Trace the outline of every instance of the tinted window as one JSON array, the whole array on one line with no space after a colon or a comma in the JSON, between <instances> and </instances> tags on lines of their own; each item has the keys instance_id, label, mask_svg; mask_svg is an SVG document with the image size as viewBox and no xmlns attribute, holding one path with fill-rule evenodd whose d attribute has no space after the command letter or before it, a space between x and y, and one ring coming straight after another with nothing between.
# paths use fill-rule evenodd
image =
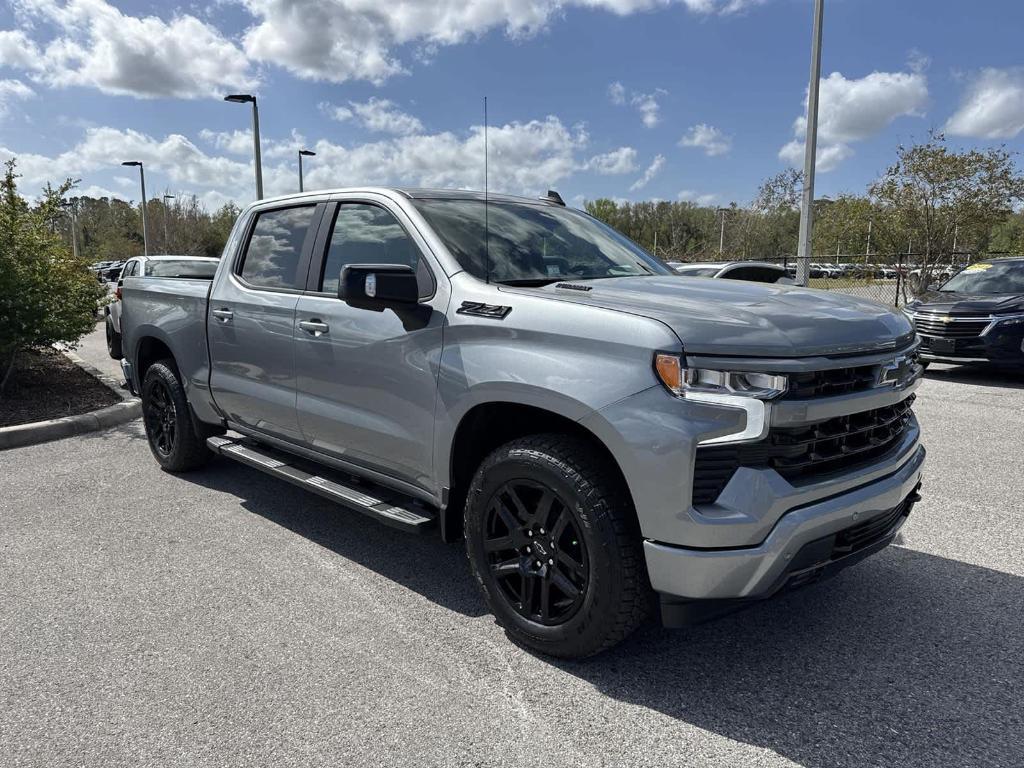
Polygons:
<instances>
[{"instance_id":1,"label":"tinted window","mask_svg":"<svg viewBox=\"0 0 1024 768\"><path fill-rule=\"evenodd\" d=\"M739 267L725 273L722 277L728 279L768 283L774 283L780 279L787 277L786 271L780 269L776 270L768 267Z\"/></svg>"},{"instance_id":2,"label":"tinted window","mask_svg":"<svg viewBox=\"0 0 1024 768\"><path fill-rule=\"evenodd\" d=\"M217 267L217 261L212 261L189 259L169 260L151 261L146 264L146 275L154 277L189 278L212 279Z\"/></svg>"},{"instance_id":3,"label":"tinted window","mask_svg":"<svg viewBox=\"0 0 1024 768\"><path fill-rule=\"evenodd\" d=\"M245 281L255 286L277 288L298 288L304 280L299 280L297 274L303 243L315 211L315 206L302 206L259 213L246 250L240 274Z\"/></svg>"},{"instance_id":4,"label":"tinted window","mask_svg":"<svg viewBox=\"0 0 1024 768\"><path fill-rule=\"evenodd\" d=\"M342 267L352 264L402 264L410 266L417 270L421 295L430 295L432 284L428 272L420 257L419 249L395 217L389 211L374 205L354 203L340 205L337 212L321 279L321 291L337 293Z\"/></svg>"},{"instance_id":5,"label":"tinted window","mask_svg":"<svg viewBox=\"0 0 1024 768\"><path fill-rule=\"evenodd\" d=\"M636 275L671 274L670 270L617 232L587 215L571 209L553 205L497 202L486 205L479 199L417 200L413 202L464 269L477 277L484 277L489 269L493 281L526 284L541 284L568 278L590 279Z\"/></svg>"},{"instance_id":6,"label":"tinted window","mask_svg":"<svg viewBox=\"0 0 1024 768\"><path fill-rule=\"evenodd\" d=\"M704 267L706 268L684 269L677 270L680 275L688 277L713 277L720 269L720 267Z\"/></svg>"}]
</instances>

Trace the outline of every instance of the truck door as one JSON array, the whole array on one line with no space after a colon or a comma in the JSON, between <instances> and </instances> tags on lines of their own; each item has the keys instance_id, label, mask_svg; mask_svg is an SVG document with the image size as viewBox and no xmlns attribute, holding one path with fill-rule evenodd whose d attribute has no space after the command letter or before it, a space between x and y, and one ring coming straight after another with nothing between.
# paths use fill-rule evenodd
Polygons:
<instances>
[{"instance_id":1,"label":"truck door","mask_svg":"<svg viewBox=\"0 0 1024 768\"><path fill-rule=\"evenodd\" d=\"M386 201L353 200L334 204L325 214L312 261L306 294L299 298L295 319L295 356L298 420L307 446L431 491L434 408L448 284L436 280L427 247L401 211ZM339 275L345 264L405 263L417 269L421 303L402 307L355 307L337 298Z\"/></svg>"},{"instance_id":2,"label":"truck door","mask_svg":"<svg viewBox=\"0 0 1024 768\"><path fill-rule=\"evenodd\" d=\"M232 422L277 437L295 442L302 441L295 409L295 372L292 336L296 305L306 281L310 253L324 205L307 204L259 209L253 216L231 269L224 271L214 287L209 304L208 335L211 360L211 387L214 400Z\"/></svg>"}]
</instances>

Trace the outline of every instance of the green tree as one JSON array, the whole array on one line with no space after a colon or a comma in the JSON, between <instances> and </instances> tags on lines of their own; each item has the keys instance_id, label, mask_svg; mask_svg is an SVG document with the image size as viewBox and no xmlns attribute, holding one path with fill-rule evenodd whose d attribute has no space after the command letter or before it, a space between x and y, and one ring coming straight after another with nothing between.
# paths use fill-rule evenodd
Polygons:
<instances>
[{"instance_id":1,"label":"green tree","mask_svg":"<svg viewBox=\"0 0 1024 768\"><path fill-rule=\"evenodd\" d=\"M956 151L949 149L942 134L933 133L926 142L897 148L897 162L870 186L869 193L886 221L880 239L893 252L912 250L921 266L924 280L934 265L945 259L952 259L954 239L959 252L984 250L995 227L1009 219L1016 203L1024 199L1024 178L1016 170L1011 153L1002 148Z\"/></svg>"},{"instance_id":2,"label":"green tree","mask_svg":"<svg viewBox=\"0 0 1024 768\"><path fill-rule=\"evenodd\" d=\"M61 201L73 184L69 179L55 189L48 185L37 204L32 206L18 193L15 160L6 161L3 178L0 182L0 398L11 379L19 353L29 348L41 348L57 342L75 342L94 327L94 313L104 292L82 258L75 259L54 225L62 219Z\"/></svg>"}]
</instances>

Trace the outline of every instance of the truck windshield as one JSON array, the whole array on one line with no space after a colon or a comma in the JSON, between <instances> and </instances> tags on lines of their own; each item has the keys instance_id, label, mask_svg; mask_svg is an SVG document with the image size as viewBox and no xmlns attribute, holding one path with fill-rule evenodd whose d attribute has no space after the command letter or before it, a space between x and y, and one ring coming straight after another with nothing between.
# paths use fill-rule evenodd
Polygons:
<instances>
[{"instance_id":1,"label":"truck windshield","mask_svg":"<svg viewBox=\"0 0 1024 768\"><path fill-rule=\"evenodd\" d=\"M973 294L1024 294L1024 261L1013 261L1001 262L995 261L970 265L939 288L943 292L959 292Z\"/></svg>"},{"instance_id":2,"label":"truck windshield","mask_svg":"<svg viewBox=\"0 0 1024 768\"><path fill-rule=\"evenodd\" d=\"M626 238L586 214L571 209L541 204L506 202L485 202L476 199L414 200L416 206L463 268L478 278L485 278L489 254L491 281L509 284L540 285L565 279L595 279L611 277L673 274L669 269Z\"/></svg>"}]
</instances>

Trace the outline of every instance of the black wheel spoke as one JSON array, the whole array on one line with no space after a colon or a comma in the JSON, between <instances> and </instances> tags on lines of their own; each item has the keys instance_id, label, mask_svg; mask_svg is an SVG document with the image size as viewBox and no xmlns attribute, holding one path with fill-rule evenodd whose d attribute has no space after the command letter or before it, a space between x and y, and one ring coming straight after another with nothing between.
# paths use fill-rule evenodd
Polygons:
<instances>
[{"instance_id":1,"label":"black wheel spoke","mask_svg":"<svg viewBox=\"0 0 1024 768\"><path fill-rule=\"evenodd\" d=\"M541 591L540 600L540 616L543 621L549 621L551 612L550 600L551 580L547 578L541 580L540 591Z\"/></svg>"},{"instance_id":2,"label":"black wheel spoke","mask_svg":"<svg viewBox=\"0 0 1024 768\"><path fill-rule=\"evenodd\" d=\"M516 548L513 536L509 535L485 540L484 545L485 551L489 553L494 552L499 552L507 550L513 550Z\"/></svg>"},{"instance_id":3,"label":"black wheel spoke","mask_svg":"<svg viewBox=\"0 0 1024 768\"><path fill-rule=\"evenodd\" d=\"M553 585L567 597L574 601L580 594L580 589L575 585L560 572L556 570L552 572L551 578Z\"/></svg>"},{"instance_id":4,"label":"black wheel spoke","mask_svg":"<svg viewBox=\"0 0 1024 768\"><path fill-rule=\"evenodd\" d=\"M573 558L563 550L558 553L557 559L559 563L568 567L574 575L583 576L585 575L585 571L584 566Z\"/></svg>"},{"instance_id":5,"label":"black wheel spoke","mask_svg":"<svg viewBox=\"0 0 1024 768\"><path fill-rule=\"evenodd\" d=\"M496 578L503 578L520 573L520 562L519 558L509 559L498 563L492 564L491 569Z\"/></svg>"},{"instance_id":6,"label":"black wheel spoke","mask_svg":"<svg viewBox=\"0 0 1024 768\"><path fill-rule=\"evenodd\" d=\"M551 535L551 539L556 542L558 542L570 521L570 514L568 510L563 507L558 516L552 528Z\"/></svg>"},{"instance_id":7,"label":"black wheel spoke","mask_svg":"<svg viewBox=\"0 0 1024 768\"><path fill-rule=\"evenodd\" d=\"M517 531L523 523L516 520L514 516L504 503L499 495L495 500L494 508L498 516L507 528L510 533Z\"/></svg>"},{"instance_id":8,"label":"black wheel spoke","mask_svg":"<svg viewBox=\"0 0 1024 768\"><path fill-rule=\"evenodd\" d=\"M534 585L537 580L533 575L523 574L520 598L521 611L529 617L533 611L533 601Z\"/></svg>"},{"instance_id":9,"label":"black wheel spoke","mask_svg":"<svg viewBox=\"0 0 1024 768\"><path fill-rule=\"evenodd\" d=\"M532 521L532 516L527 510L514 488L510 488L507 495L512 502L515 509L516 516L519 518L519 525L529 525Z\"/></svg>"}]
</instances>

